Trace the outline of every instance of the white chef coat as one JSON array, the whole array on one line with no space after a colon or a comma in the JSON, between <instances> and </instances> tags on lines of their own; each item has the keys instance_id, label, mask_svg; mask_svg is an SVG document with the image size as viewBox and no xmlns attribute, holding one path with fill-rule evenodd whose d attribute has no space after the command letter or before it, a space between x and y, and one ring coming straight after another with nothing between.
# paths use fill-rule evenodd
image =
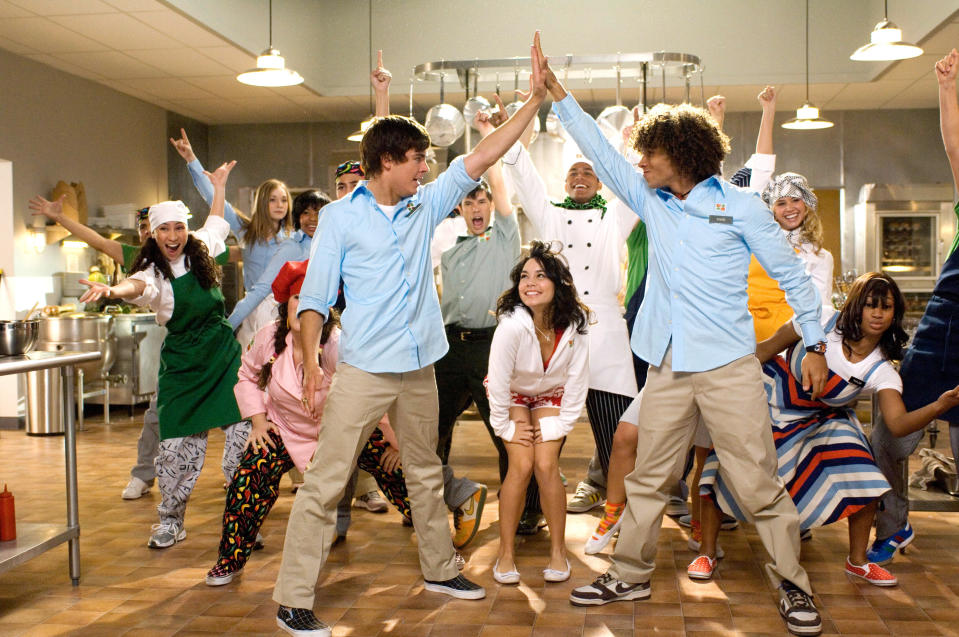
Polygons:
<instances>
[{"instance_id":1,"label":"white chef coat","mask_svg":"<svg viewBox=\"0 0 959 637\"><path fill-rule=\"evenodd\" d=\"M591 309L593 322L589 328L589 388L634 397L638 392L632 361L627 326L623 317L624 309L617 298L623 285L623 261L625 257L625 241L640 218L627 207L609 205L605 215L600 209L582 210L568 210L551 204L545 186L525 148L517 142L502 158L506 176L540 239L546 241L556 241L562 243L562 253L568 262L579 297Z\"/></svg>"}]
</instances>

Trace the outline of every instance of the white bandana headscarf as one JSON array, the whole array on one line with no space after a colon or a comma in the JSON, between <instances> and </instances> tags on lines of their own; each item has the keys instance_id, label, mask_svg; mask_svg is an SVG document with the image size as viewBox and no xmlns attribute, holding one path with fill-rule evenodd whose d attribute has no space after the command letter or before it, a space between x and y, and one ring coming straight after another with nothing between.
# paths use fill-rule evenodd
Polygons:
<instances>
[{"instance_id":1,"label":"white bandana headscarf","mask_svg":"<svg viewBox=\"0 0 959 637\"><path fill-rule=\"evenodd\" d=\"M786 172L774 177L769 183L761 195L763 200L770 209L779 199L786 197L793 197L802 199L809 210L816 211L818 206L818 199L804 176L791 172Z\"/></svg>"},{"instance_id":2,"label":"white bandana headscarf","mask_svg":"<svg viewBox=\"0 0 959 637\"><path fill-rule=\"evenodd\" d=\"M158 226L168 222L181 222L186 224L190 215L189 209L183 202L179 201L166 201L158 203L150 207L148 213L151 232L155 231Z\"/></svg>"}]
</instances>

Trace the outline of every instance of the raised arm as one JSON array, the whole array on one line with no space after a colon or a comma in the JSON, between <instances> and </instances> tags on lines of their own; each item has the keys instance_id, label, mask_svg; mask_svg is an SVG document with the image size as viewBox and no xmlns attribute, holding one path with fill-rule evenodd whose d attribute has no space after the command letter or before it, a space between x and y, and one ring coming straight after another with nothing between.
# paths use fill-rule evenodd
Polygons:
<instances>
[{"instance_id":1,"label":"raised arm","mask_svg":"<svg viewBox=\"0 0 959 637\"><path fill-rule=\"evenodd\" d=\"M773 139L773 133L776 104L776 91L775 87L767 85L757 97L762 107L762 116L756 146L756 154L774 154Z\"/></svg>"},{"instance_id":2,"label":"raised arm","mask_svg":"<svg viewBox=\"0 0 959 637\"><path fill-rule=\"evenodd\" d=\"M721 95L716 95L711 97L707 100L706 105L708 111L720 130L723 128L726 106L726 98Z\"/></svg>"},{"instance_id":3,"label":"raised arm","mask_svg":"<svg viewBox=\"0 0 959 637\"><path fill-rule=\"evenodd\" d=\"M510 193L503 175L502 166L498 160L489 169L486 174L492 194L493 204L497 215L505 217L511 215L513 211L510 201ZM476 115L474 121L481 135L484 139L496 129L492 116L480 110ZM503 122L505 122L505 109L498 95L493 96L499 107L498 113L504 114Z\"/></svg>"},{"instance_id":4,"label":"raised arm","mask_svg":"<svg viewBox=\"0 0 959 637\"><path fill-rule=\"evenodd\" d=\"M935 66L936 75L939 87L940 125L945 149L956 186L959 188L959 103L957 103L956 84L957 71L959 71L959 54L954 48L949 54L937 62Z\"/></svg>"},{"instance_id":5,"label":"raised arm","mask_svg":"<svg viewBox=\"0 0 959 637\"><path fill-rule=\"evenodd\" d=\"M377 55L377 67L371 71L370 79L375 95L375 117L387 117L390 113L389 92L389 88L392 77L391 73L383 67L383 61L382 50L378 50Z\"/></svg>"},{"instance_id":6,"label":"raised arm","mask_svg":"<svg viewBox=\"0 0 959 637\"><path fill-rule=\"evenodd\" d=\"M185 130L181 128L181 135L179 139L170 138L171 144L177 152L185 161L190 175L196 189L207 204L212 204L214 192L211 183L205 176L206 171L195 155ZM239 233L242 227L240 217L229 202L225 202L223 216L229 222L231 230L235 233Z\"/></svg>"},{"instance_id":7,"label":"raised arm","mask_svg":"<svg viewBox=\"0 0 959 637\"><path fill-rule=\"evenodd\" d=\"M211 204L210 213L211 216L224 217L225 197L225 189L228 177L233 168L236 164L236 160L224 163L211 173L204 170L205 175L213 187L213 200Z\"/></svg>"},{"instance_id":8,"label":"raised arm","mask_svg":"<svg viewBox=\"0 0 959 637\"><path fill-rule=\"evenodd\" d=\"M464 166L468 175L476 180L516 142L536 114L546 94L544 69L548 67L539 44L539 31L534 34L534 42L531 46L531 57L530 96L516 113L489 135L480 141L477 145L464 159Z\"/></svg>"},{"instance_id":9,"label":"raised arm","mask_svg":"<svg viewBox=\"0 0 959 637\"><path fill-rule=\"evenodd\" d=\"M32 212L32 216L43 216L57 223L96 250L105 254L118 263L122 265L124 262L122 246L119 242L104 237L91 228L74 220L63 213L63 200L67 195L63 195L55 201L51 202L38 195L29 201L28 205Z\"/></svg>"}]
</instances>

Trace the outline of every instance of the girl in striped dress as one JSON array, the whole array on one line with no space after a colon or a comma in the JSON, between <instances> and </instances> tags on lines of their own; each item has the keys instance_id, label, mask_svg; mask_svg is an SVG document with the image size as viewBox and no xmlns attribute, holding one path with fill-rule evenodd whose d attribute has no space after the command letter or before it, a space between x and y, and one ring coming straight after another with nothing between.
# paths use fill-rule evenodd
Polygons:
<instances>
[{"instance_id":1,"label":"girl in striped dress","mask_svg":"<svg viewBox=\"0 0 959 637\"><path fill-rule=\"evenodd\" d=\"M898 580L885 569L867 559L866 548L879 497L891 487L877 466L853 407L859 396L876 393L884 421L895 435L901 436L920 429L936 417L959 404L959 386L945 392L928 405L907 412L902 400L902 382L891 361L900 359L907 337L901 325L905 307L903 296L893 279L884 273L873 272L860 276L853 285L843 308L838 313L824 309L825 330L827 334L826 358L831 373L822 395L813 396L802 388L800 365L805 352L792 320L757 346L757 356L762 363L778 460L778 471L799 511L802 530L848 518L850 547L845 566L845 573L879 586L894 586ZM742 520L747 519L723 473L714 452L709 454L700 485L702 495L709 496L722 510ZM708 580L715 566L718 510L704 505L702 554L688 568L689 577Z\"/></svg>"}]
</instances>

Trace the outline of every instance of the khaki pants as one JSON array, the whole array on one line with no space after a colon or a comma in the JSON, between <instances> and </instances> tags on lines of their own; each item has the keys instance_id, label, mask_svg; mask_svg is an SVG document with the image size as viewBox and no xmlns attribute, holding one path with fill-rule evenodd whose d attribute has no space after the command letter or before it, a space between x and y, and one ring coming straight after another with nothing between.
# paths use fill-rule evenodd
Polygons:
<instances>
[{"instance_id":1,"label":"khaki pants","mask_svg":"<svg viewBox=\"0 0 959 637\"><path fill-rule=\"evenodd\" d=\"M749 514L774 564L767 564L767 572L775 585L785 578L811 595L808 577L798 561L800 550L798 513L777 473L777 460L759 361L751 354L716 369L696 373L672 372L671 350L667 350L661 367L650 366L639 418L639 438L635 470L626 477L627 504L610 571L617 578L630 583L649 582L654 566L657 541L668 495L682 471L691 439L701 413L720 461L720 470L736 499Z\"/></svg>"},{"instance_id":2,"label":"khaki pants","mask_svg":"<svg viewBox=\"0 0 959 637\"><path fill-rule=\"evenodd\" d=\"M414 526L417 534L421 569L426 580L443 581L457 576L446 506L443 500L443 479L440 461L436 453L437 437L437 392L432 366L405 373L369 373L341 362L338 366L326 402L316 451L293 504L286 535L281 566L273 597L280 605L297 608L313 608L316 581L327 558L333 540L337 506L361 449L383 414L387 413L400 445L401 460L406 479Z\"/></svg>"}]
</instances>

